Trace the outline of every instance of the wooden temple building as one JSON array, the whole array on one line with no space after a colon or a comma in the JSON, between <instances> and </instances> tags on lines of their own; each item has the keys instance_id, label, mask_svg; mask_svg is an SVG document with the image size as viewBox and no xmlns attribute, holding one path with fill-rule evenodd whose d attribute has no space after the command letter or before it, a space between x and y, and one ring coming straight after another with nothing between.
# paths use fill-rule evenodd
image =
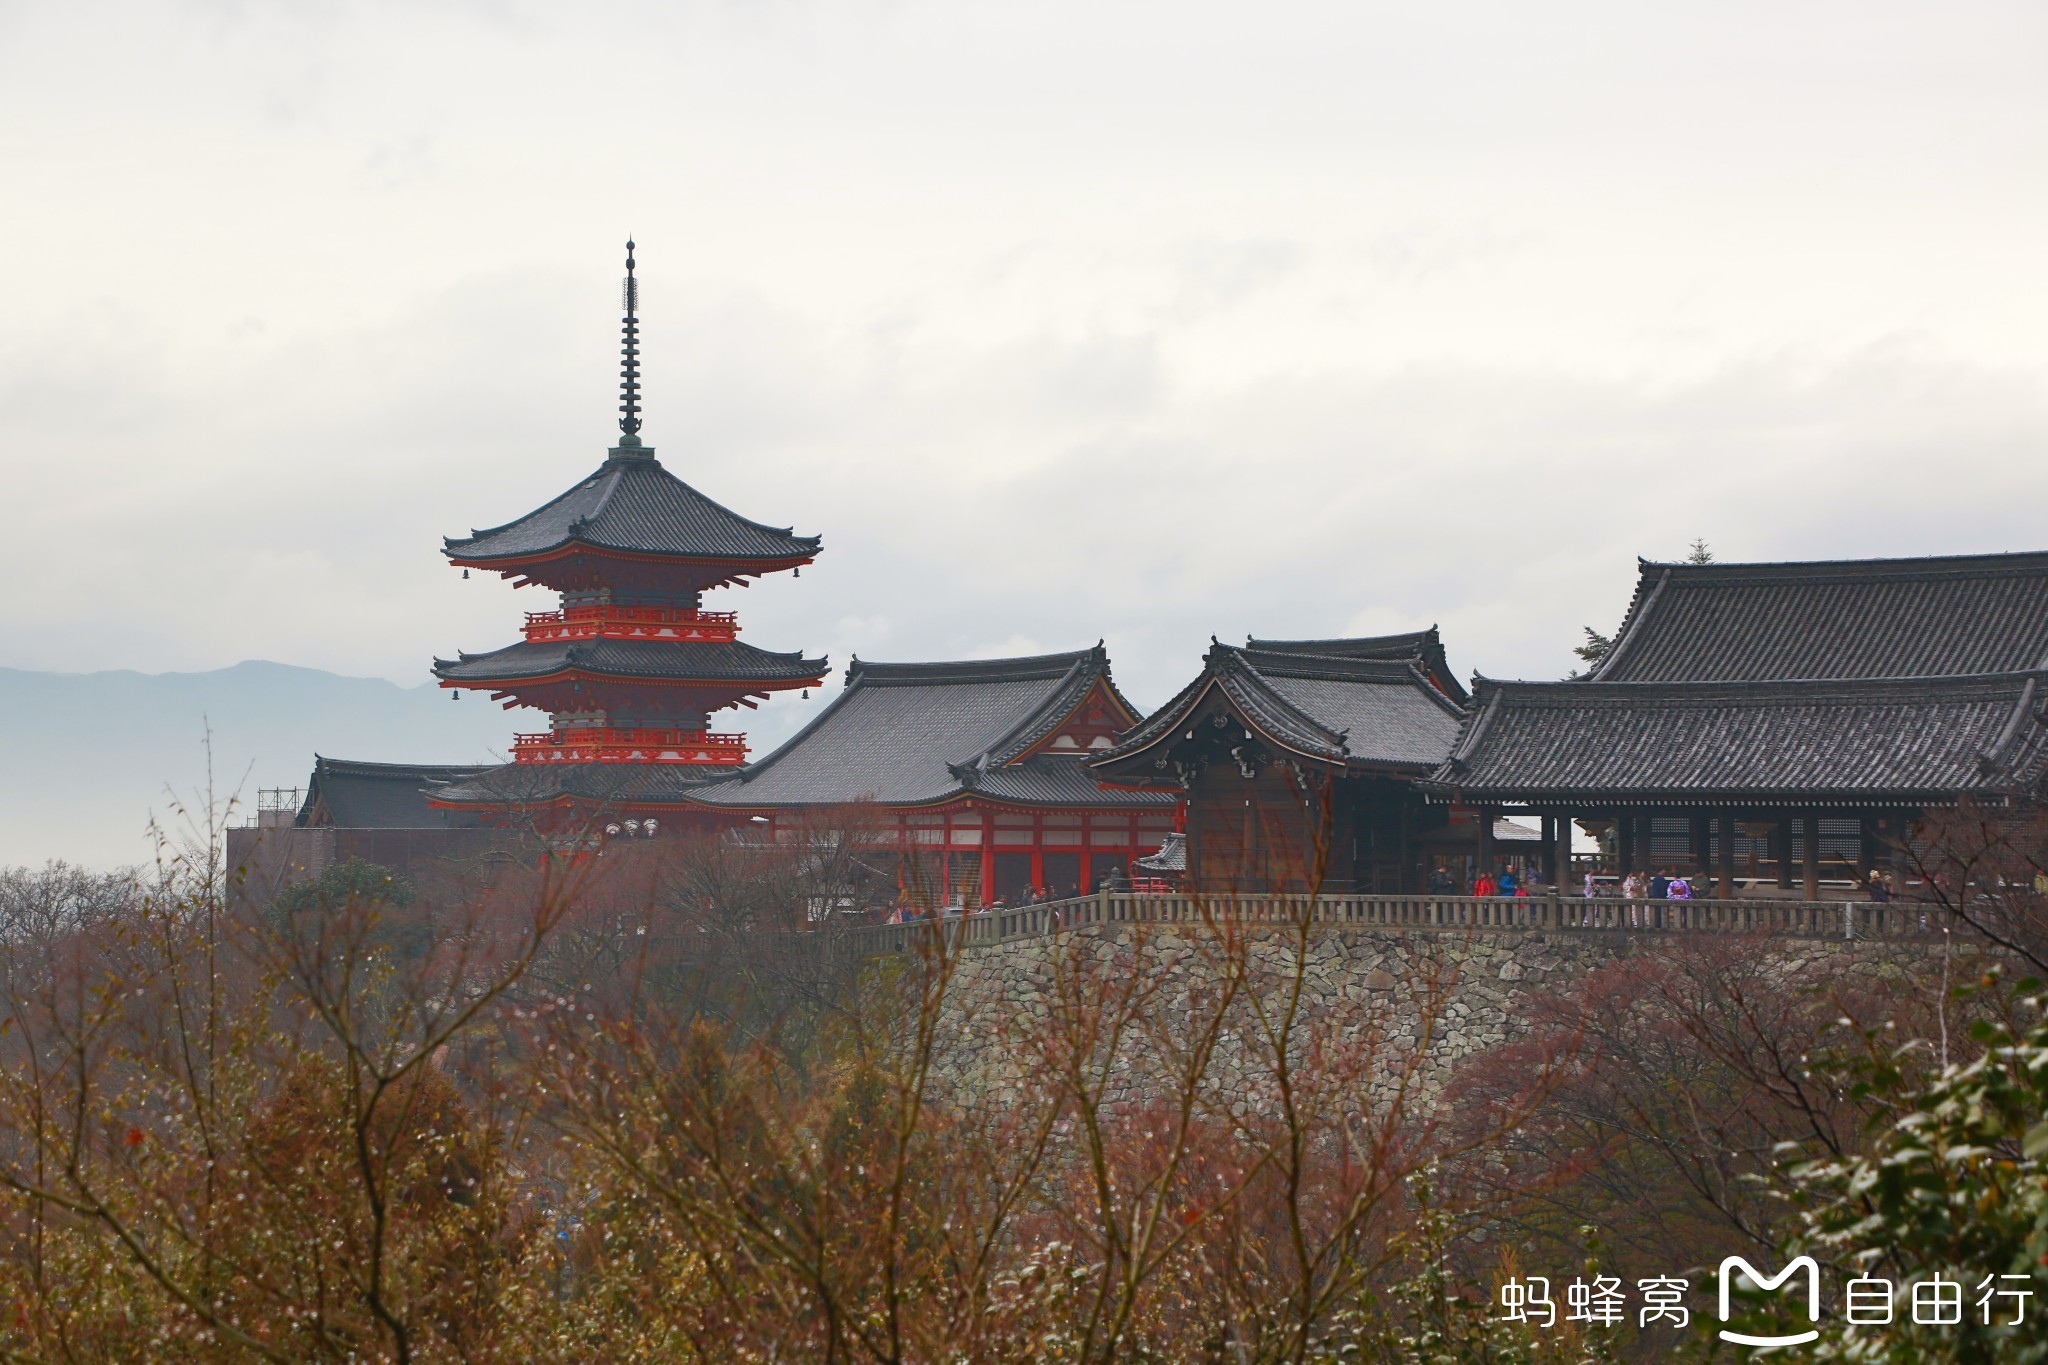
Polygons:
<instances>
[{"instance_id":1,"label":"wooden temple building","mask_svg":"<svg viewBox=\"0 0 2048 1365\"><path fill-rule=\"evenodd\" d=\"M853 661L843 689L813 721L773 753L725 780L696 790L691 799L764 839L801 839L835 821L880 824L865 836L879 849L901 851L903 882L923 886L934 900L967 907L1020 903L1035 896L1062 897L1130 876L1134 860L1157 852L1176 828L1176 798L1166 792L1105 788L1086 763L1138 719L1112 681L1108 656L1100 644L1089 650L1027 658L897 664Z\"/></svg>"},{"instance_id":2,"label":"wooden temple building","mask_svg":"<svg viewBox=\"0 0 2048 1365\"><path fill-rule=\"evenodd\" d=\"M1431 859L1477 843L1476 814L1427 800L1418 785L1442 766L1460 732L1465 694L1451 674L1435 627L1425 631L1385 637L1300 641L1250 640L1243 648L1213 643L1195 680L1089 764L1107 782L1170 795L1185 804L1184 838L1170 856L1195 888L1209 892L1322 891L1421 891Z\"/></svg>"},{"instance_id":3,"label":"wooden temple building","mask_svg":"<svg viewBox=\"0 0 2048 1365\"><path fill-rule=\"evenodd\" d=\"M1817 899L1824 882L1858 881L1902 852L1921 814L1965 801L2005 807L2038 797L2047 767L2048 553L1772 564L1642 564L1632 605L1606 656L1586 679L1563 682L1477 680L1468 716L1448 759L1426 785L1441 801L1540 814L1551 827L1569 818L1605 832L1616 871L1665 870L1709 877L1724 897L1744 878Z\"/></svg>"},{"instance_id":4,"label":"wooden temple building","mask_svg":"<svg viewBox=\"0 0 2048 1365\"><path fill-rule=\"evenodd\" d=\"M1635 597L1609 651L1585 679L1457 683L1436 629L1369 638L1214 643L1194 680L1143 720L1114 686L1103 647L1021 659L850 665L842 692L797 735L758 762L716 716L776 694L822 685L828 661L743 642L735 613L706 608L705 594L813 563L821 541L742 518L668 472L641 438L637 300L628 242L619 436L599 466L532 513L444 543L450 565L556 594L508 646L433 662L441 685L547 714L493 767L442 768L319 759L294 827L237 832L305 845L276 866L302 871L350 854L394 864L484 847L514 829L718 830L777 847L857 816L932 895L964 908L1074 893L1138 872L1210 890L1424 892L1436 867L1494 868L1510 814L1538 817L1544 879L1567 873L1574 827L1599 835L1612 869L1707 872L1724 896L1742 879L1813 897L1894 858L1925 811L1967 802L2009 806L2040 797L2048 763L2048 553L1776 564L1641 564Z\"/></svg>"}]
</instances>

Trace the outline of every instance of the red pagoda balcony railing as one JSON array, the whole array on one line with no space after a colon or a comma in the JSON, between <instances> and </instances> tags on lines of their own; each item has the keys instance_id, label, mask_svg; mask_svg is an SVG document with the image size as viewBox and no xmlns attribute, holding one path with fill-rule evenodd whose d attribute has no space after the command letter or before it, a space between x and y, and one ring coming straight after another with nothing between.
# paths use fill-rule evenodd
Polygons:
<instances>
[{"instance_id":1,"label":"red pagoda balcony railing","mask_svg":"<svg viewBox=\"0 0 2048 1365\"><path fill-rule=\"evenodd\" d=\"M737 613L713 612L693 609L603 604L571 607L561 611L526 613L525 638L534 642L606 638L687 642L730 641L738 636Z\"/></svg>"},{"instance_id":2,"label":"red pagoda balcony railing","mask_svg":"<svg viewBox=\"0 0 2048 1365\"><path fill-rule=\"evenodd\" d=\"M701 765L734 765L746 761L746 744L744 735L678 729L587 727L514 736L514 760L519 763L578 763L605 762Z\"/></svg>"}]
</instances>

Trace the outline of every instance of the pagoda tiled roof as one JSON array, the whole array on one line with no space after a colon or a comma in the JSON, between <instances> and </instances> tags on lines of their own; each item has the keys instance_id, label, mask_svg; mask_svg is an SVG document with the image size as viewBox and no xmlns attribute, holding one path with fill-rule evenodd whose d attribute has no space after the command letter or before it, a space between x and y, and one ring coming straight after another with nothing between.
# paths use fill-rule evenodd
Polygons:
<instances>
[{"instance_id":1,"label":"pagoda tiled roof","mask_svg":"<svg viewBox=\"0 0 2048 1365\"><path fill-rule=\"evenodd\" d=\"M1428 785L1434 790L1472 802L1583 802L1599 804L1947 803L1960 796L1998 797L2037 789L2048 766L2048 726L2041 717L2044 671L2030 670L1963 677L1657 683L1478 681L1471 713L1452 755Z\"/></svg>"},{"instance_id":2,"label":"pagoda tiled roof","mask_svg":"<svg viewBox=\"0 0 2048 1365\"><path fill-rule=\"evenodd\" d=\"M1338 652L1294 652L1214 644L1205 657L1203 672L1175 697L1090 764L1107 768L1163 741L1171 744L1173 733L1219 690L1233 712L1282 748L1336 765L1413 773L1426 773L1444 762L1459 731L1462 712L1412 661L1348 657Z\"/></svg>"},{"instance_id":3,"label":"pagoda tiled roof","mask_svg":"<svg viewBox=\"0 0 2048 1365\"><path fill-rule=\"evenodd\" d=\"M820 538L795 536L789 529L765 526L737 515L668 472L649 451L616 451L595 472L538 509L508 524L445 541L444 554L463 561L508 561L545 555L574 544L624 553L717 560L783 561L807 559L819 552Z\"/></svg>"},{"instance_id":4,"label":"pagoda tiled roof","mask_svg":"<svg viewBox=\"0 0 2048 1365\"><path fill-rule=\"evenodd\" d=\"M318 755L296 823L302 825L319 823L343 828L423 829L457 827L473 823L458 814L429 805L428 789L442 783L468 780L490 769L477 765L430 765L385 763L335 759Z\"/></svg>"},{"instance_id":5,"label":"pagoda tiled roof","mask_svg":"<svg viewBox=\"0 0 2048 1365\"><path fill-rule=\"evenodd\" d=\"M1634 599L1605 659L1588 676L1594 682L1929 677L2007 672L2048 665L2048 552L2009 554L1779 563L1641 563Z\"/></svg>"},{"instance_id":6,"label":"pagoda tiled roof","mask_svg":"<svg viewBox=\"0 0 2048 1365\"><path fill-rule=\"evenodd\" d=\"M1058 728L1099 684L1110 687L1108 657L1099 645L1092 650L1015 659L899 664L853 661L842 690L805 729L731 780L703 790L700 799L708 805L732 807L834 805L864 800L896 805L936 803L972 792L1022 804L1080 804L1109 807L1157 805L1147 793L1103 791L1078 757L1021 757Z\"/></svg>"},{"instance_id":7,"label":"pagoda tiled roof","mask_svg":"<svg viewBox=\"0 0 2048 1365\"><path fill-rule=\"evenodd\" d=\"M686 643L601 638L577 641L525 641L482 654L462 653L457 660L435 660L433 672L444 680L484 684L550 677L569 671L620 679L638 679L797 683L821 678L830 666L825 658L804 658L800 651L785 653L767 652L739 640Z\"/></svg>"},{"instance_id":8,"label":"pagoda tiled roof","mask_svg":"<svg viewBox=\"0 0 2048 1365\"><path fill-rule=\"evenodd\" d=\"M1248 637L1245 648L1256 653L1303 654L1363 660L1412 662L1455 701L1462 705L1468 694L1452 672L1436 625L1427 629L1379 636L1297 640L1265 640Z\"/></svg>"}]
</instances>

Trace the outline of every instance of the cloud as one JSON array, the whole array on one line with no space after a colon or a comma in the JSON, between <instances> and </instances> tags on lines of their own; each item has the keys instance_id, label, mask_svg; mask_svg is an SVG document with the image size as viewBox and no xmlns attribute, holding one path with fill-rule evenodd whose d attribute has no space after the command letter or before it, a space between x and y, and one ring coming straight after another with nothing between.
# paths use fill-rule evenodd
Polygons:
<instances>
[{"instance_id":1,"label":"cloud","mask_svg":"<svg viewBox=\"0 0 2048 1365\"><path fill-rule=\"evenodd\" d=\"M1106 636L1131 695L1158 702L1184 680L1208 639L1444 626L1455 665L1499 675L1562 675L1578 626L1618 620L1639 554L1674 557L1703 535L1727 558L2035 548L2048 414L2048 309L2037 259L2048 203L2020 130L2047 117L2033 7L1572 6L1533 21L1522 7L1242 6L602 6L330 4L304 16L166 1L119 6L120 23L51 5L13 10L0 78L14 211L0 268L0 471L14 516L0 550L7 663L33 668L203 669L254 656L417 682L433 655L505 643L533 596L447 570L437 538L516 517L587 473L613 434L618 253L628 230L642 243L650 436L676 472L747 516L826 537L816 570L728 595L756 644L898 659L1079 647ZM781 700L747 721L769 739L808 712Z\"/></svg>"}]
</instances>

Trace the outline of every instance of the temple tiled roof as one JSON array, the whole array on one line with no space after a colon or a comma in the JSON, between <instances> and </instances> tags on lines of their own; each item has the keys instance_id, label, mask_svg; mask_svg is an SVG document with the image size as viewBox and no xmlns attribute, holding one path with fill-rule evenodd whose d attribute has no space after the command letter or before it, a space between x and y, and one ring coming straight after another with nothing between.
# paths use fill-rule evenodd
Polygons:
<instances>
[{"instance_id":1,"label":"temple tiled roof","mask_svg":"<svg viewBox=\"0 0 2048 1365\"><path fill-rule=\"evenodd\" d=\"M2037 788L2048 765L2048 727L2040 717L2045 673L2032 670L1972 677L1703 683L1478 682L1470 718L1451 757L1428 786L1442 794L1487 803L1578 801L1598 804L1943 803L1963 795L1994 797Z\"/></svg>"},{"instance_id":2,"label":"temple tiled roof","mask_svg":"<svg viewBox=\"0 0 2048 1365\"><path fill-rule=\"evenodd\" d=\"M484 683L551 677L567 670L614 678L796 683L821 678L829 667L826 658L804 658L800 652L780 653L765 651L737 640L679 644L671 642L600 639L579 641L521 642L489 653L460 655L457 660L435 660L434 673L445 680Z\"/></svg>"},{"instance_id":3,"label":"temple tiled roof","mask_svg":"<svg viewBox=\"0 0 2048 1365\"><path fill-rule=\"evenodd\" d=\"M1160 743L1172 744L1174 732L1218 690L1238 715L1273 742L1296 753L1339 765L1402 772L1429 772L1444 761L1459 731L1461 709L1431 682L1413 662L1348 657L1335 652L1293 653L1216 644L1208 651L1201 676L1092 763L1104 769Z\"/></svg>"},{"instance_id":4,"label":"temple tiled roof","mask_svg":"<svg viewBox=\"0 0 2048 1365\"><path fill-rule=\"evenodd\" d=\"M1146 871L1170 874L1182 874L1187 870L1186 847L1186 835L1182 831L1166 834L1159 849L1134 859L1135 866Z\"/></svg>"},{"instance_id":5,"label":"temple tiled roof","mask_svg":"<svg viewBox=\"0 0 2048 1365\"><path fill-rule=\"evenodd\" d=\"M2048 553L1790 563L1670 564L1642 562L1634 600L1607 656L1588 676L1595 682L1629 682L1918 677L2006 672L2048 666Z\"/></svg>"},{"instance_id":6,"label":"temple tiled roof","mask_svg":"<svg viewBox=\"0 0 2048 1365\"><path fill-rule=\"evenodd\" d=\"M700 793L705 804L732 807L834 805L864 800L896 805L934 803L972 792L1021 804L1156 805L1145 793L1104 791L1076 757L1019 757L1052 733L1100 685L1110 684L1107 653L1099 646L1091 650L1018 659L906 664L852 663L842 692L803 730L735 778Z\"/></svg>"},{"instance_id":7,"label":"temple tiled roof","mask_svg":"<svg viewBox=\"0 0 2048 1365\"><path fill-rule=\"evenodd\" d=\"M1247 639L1246 648L1256 653L1305 654L1349 659L1415 663L1420 671L1462 706L1468 694L1452 672L1436 625L1423 630L1382 636L1303 640L1275 640Z\"/></svg>"},{"instance_id":8,"label":"temple tiled roof","mask_svg":"<svg viewBox=\"0 0 2048 1365\"><path fill-rule=\"evenodd\" d=\"M540 508L506 525L446 540L444 554L463 561L513 560L544 554L575 544L628 553L706 559L777 561L808 558L819 552L819 538L794 536L788 528L771 528L738 516L666 471L649 451L618 451L592 474Z\"/></svg>"},{"instance_id":9,"label":"temple tiled roof","mask_svg":"<svg viewBox=\"0 0 2048 1365\"><path fill-rule=\"evenodd\" d=\"M721 780L725 774L679 765L629 763L512 764L487 769L430 789L432 800L500 809L547 805L564 799L590 806L687 806L692 796L710 783Z\"/></svg>"},{"instance_id":10,"label":"temple tiled roof","mask_svg":"<svg viewBox=\"0 0 2048 1365\"><path fill-rule=\"evenodd\" d=\"M314 769L296 823L302 825L328 825L345 828L417 829L458 827L474 823L457 813L430 806L427 790L439 784L471 779L490 768L476 765L431 765L378 763L335 759L316 755Z\"/></svg>"}]
</instances>

